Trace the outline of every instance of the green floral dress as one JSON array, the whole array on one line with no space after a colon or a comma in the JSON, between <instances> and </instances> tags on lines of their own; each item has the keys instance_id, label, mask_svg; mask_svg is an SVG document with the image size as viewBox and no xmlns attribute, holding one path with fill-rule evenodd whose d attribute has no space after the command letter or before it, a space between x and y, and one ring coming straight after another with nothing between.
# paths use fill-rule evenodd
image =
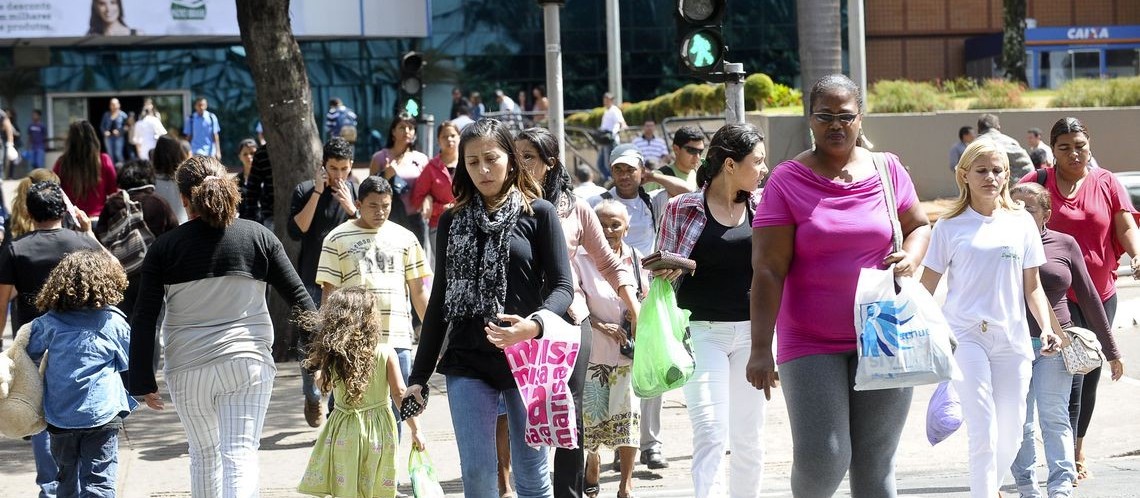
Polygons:
<instances>
[{"instance_id":1,"label":"green floral dress","mask_svg":"<svg viewBox=\"0 0 1140 498\"><path fill-rule=\"evenodd\" d=\"M396 490L396 466L397 434L395 417L392 411L387 374L387 359L396 353L389 347L383 345L377 349L375 370L362 399L357 405L347 405L340 402L348 397L340 379L334 380L335 409L322 428L313 448L305 473L298 487L299 492L316 496L375 498L394 498Z\"/></svg>"}]
</instances>

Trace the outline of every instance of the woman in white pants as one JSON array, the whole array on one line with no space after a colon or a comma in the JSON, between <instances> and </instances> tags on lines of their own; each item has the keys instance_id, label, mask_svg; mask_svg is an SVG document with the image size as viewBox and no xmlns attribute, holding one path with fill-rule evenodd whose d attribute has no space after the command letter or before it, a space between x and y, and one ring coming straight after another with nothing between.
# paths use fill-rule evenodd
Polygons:
<instances>
[{"instance_id":1,"label":"woman in white pants","mask_svg":"<svg viewBox=\"0 0 1140 498\"><path fill-rule=\"evenodd\" d=\"M696 367L694 375L683 388L693 429L693 454L692 473L695 497L722 496L713 487L723 470L722 459L731 441L729 496L733 498L760 497L763 463L762 433L766 403L763 393L750 385L744 373L751 349L750 302L748 298L752 278L750 221L754 212L758 182L767 171L763 135L753 125L728 125L717 131L710 141L707 163L697 172L700 191L679 196L671 200L664 213L657 245L658 250L678 253L697 262L697 272L682 279L677 292L678 306L690 311L692 341Z\"/></svg>"},{"instance_id":2,"label":"woman in white pants","mask_svg":"<svg viewBox=\"0 0 1140 498\"><path fill-rule=\"evenodd\" d=\"M948 274L948 292L944 308L945 315L959 342L955 355L964 377L954 383L961 400L969 441L970 490L972 498L992 498L1020 447L1033 353L1025 312L1026 305L1041 327L1042 354L1053 355L1059 350L1061 329L1041 285L1038 269L1047 261L1034 219L1009 197L1009 160L999 145L988 139L978 139L965 149L954 174L961 193L954 207L935 224L920 281L933 294L943 274Z\"/></svg>"}]
</instances>

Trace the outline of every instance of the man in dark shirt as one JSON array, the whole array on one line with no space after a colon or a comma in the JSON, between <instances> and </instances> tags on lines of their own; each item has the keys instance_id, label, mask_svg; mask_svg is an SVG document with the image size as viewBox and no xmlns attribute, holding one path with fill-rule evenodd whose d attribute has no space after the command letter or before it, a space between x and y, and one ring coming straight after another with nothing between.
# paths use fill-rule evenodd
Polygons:
<instances>
[{"instance_id":1,"label":"man in dark shirt","mask_svg":"<svg viewBox=\"0 0 1140 498\"><path fill-rule=\"evenodd\" d=\"M348 220L357 216L357 209L355 205L356 184L351 175L353 160L353 146L343 138L333 137L326 142L323 151L322 166L317 169L313 180L306 181L296 186L292 195L287 230L290 237L301 242L301 247L297 269L302 281L315 304L321 302L321 288L315 280L320 255L324 239L331 230ZM314 382L312 373L302 367L302 388L305 399L304 411L307 423L313 427L319 427L323 419L321 408L321 394ZM306 336L299 337L299 346L304 352Z\"/></svg>"},{"instance_id":2,"label":"man in dark shirt","mask_svg":"<svg viewBox=\"0 0 1140 498\"><path fill-rule=\"evenodd\" d=\"M33 221L34 230L18 238L0 250L0 304L0 325L7 320L7 304L11 299L13 291L19 292L14 308L12 328L14 334L21 326L44 314L35 307L35 299L50 273L67 254L82 249L102 249L92 232L90 220L81 212L77 213L81 232L63 228L62 220L67 210L63 191L58 184L50 182L38 182L29 188L26 198L27 210ZM41 487L41 496L55 496L57 468L50 452L50 439L46 431L31 437L37 472L36 483Z\"/></svg>"}]
</instances>

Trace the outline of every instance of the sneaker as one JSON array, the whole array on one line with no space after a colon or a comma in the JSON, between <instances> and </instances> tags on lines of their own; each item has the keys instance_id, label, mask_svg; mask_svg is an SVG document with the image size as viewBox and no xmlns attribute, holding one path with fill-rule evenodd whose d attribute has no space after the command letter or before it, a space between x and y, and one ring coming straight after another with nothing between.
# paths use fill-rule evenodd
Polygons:
<instances>
[{"instance_id":1,"label":"sneaker","mask_svg":"<svg viewBox=\"0 0 1140 498\"><path fill-rule=\"evenodd\" d=\"M669 467L669 463L663 456L661 452L657 450L641 451L640 461L650 469L654 470L667 468Z\"/></svg>"},{"instance_id":2,"label":"sneaker","mask_svg":"<svg viewBox=\"0 0 1140 498\"><path fill-rule=\"evenodd\" d=\"M312 402L305 399L304 413L305 419L309 426L314 428L318 427L323 423L324 417L320 401Z\"/></svg>"}]
</instances>

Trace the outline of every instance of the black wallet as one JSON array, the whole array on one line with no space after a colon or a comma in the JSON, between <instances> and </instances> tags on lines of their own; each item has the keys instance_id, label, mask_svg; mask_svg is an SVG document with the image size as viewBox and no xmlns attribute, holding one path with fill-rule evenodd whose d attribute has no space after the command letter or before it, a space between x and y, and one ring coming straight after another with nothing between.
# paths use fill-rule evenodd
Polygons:
<instances>
[{"instance_id":1,"label":"black wallet","mask_svg":"<svg viewBox=\"0 0 1140 498\"><path fill-rule=\"evenodd\" d=\"M419 415L426 407L428 401L429 391L428 387L424 386L421 391L421 396L423 400L422 404L416 400L414 396L407 396L402 400L399 411L397 415L397 421L403 421Z\"/></svg>"}]
</instances>

